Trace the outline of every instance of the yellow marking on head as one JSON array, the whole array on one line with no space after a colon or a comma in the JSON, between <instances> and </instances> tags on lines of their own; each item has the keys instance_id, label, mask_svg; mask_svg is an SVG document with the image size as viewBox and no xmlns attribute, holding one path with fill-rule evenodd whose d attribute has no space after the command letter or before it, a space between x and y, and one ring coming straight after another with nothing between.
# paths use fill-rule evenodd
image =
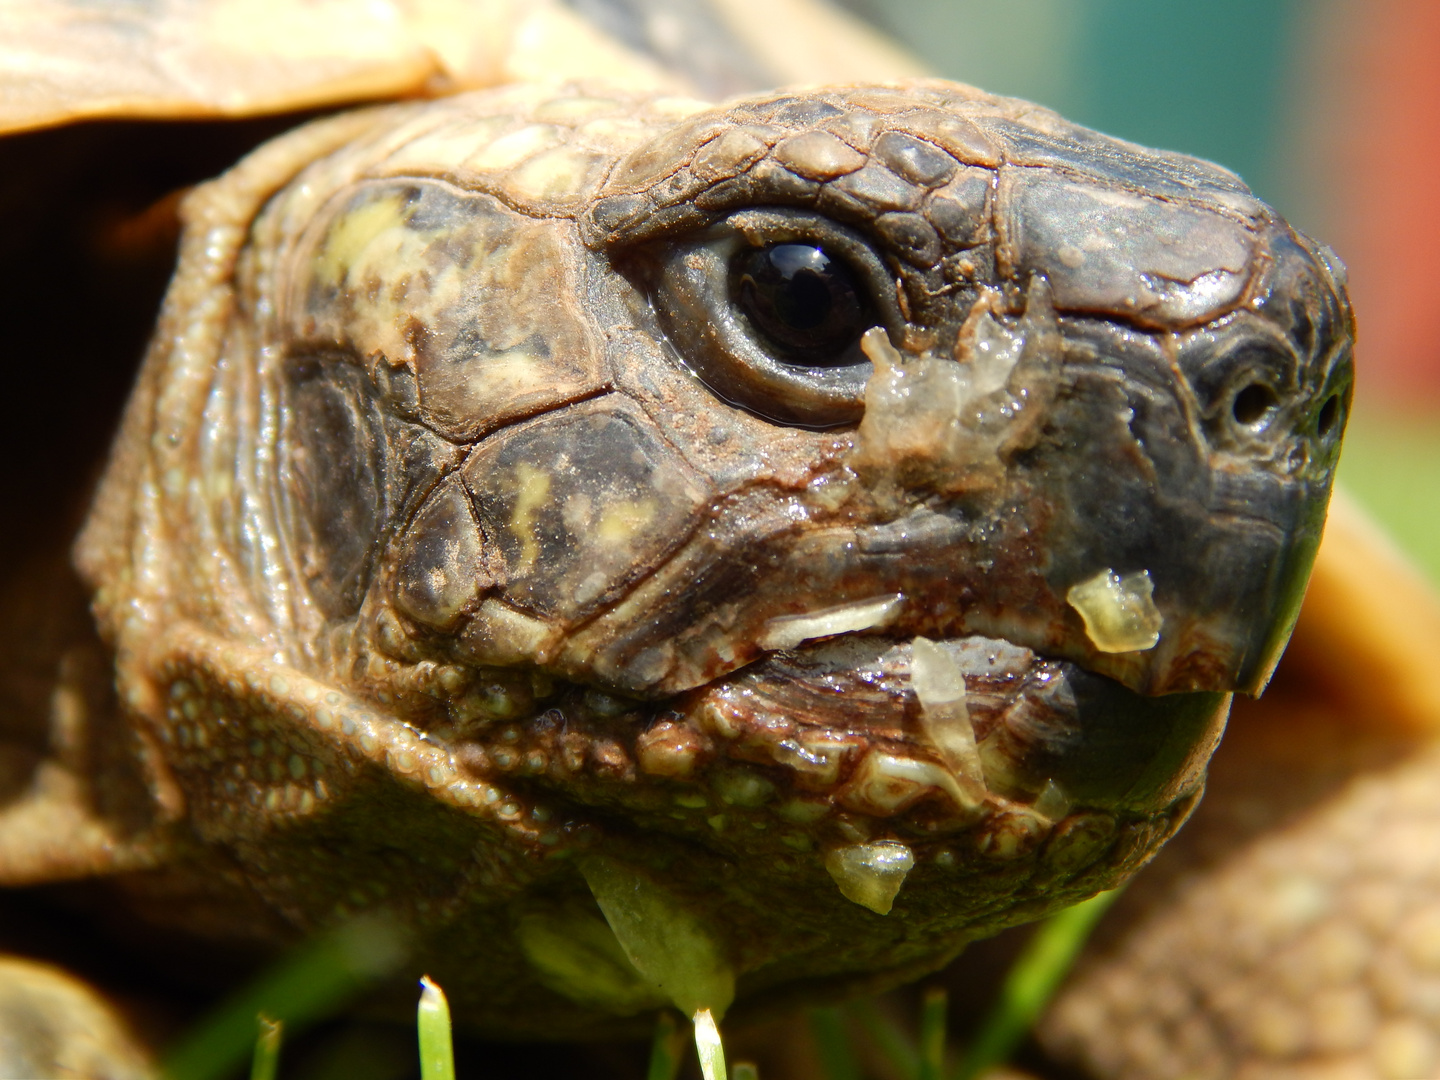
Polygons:
<instances>
[{"instance_id":1,"label":"yellow marking on head","mask_svg":"<svg viewBox=\"0 0 1440 1080\"><path fill-rule=\"evenodd\" d=\"M392 153L383 166L384 172L391 175L403 175L409 172L445 172L454 168L456 163L478 154L512 123L509 117L501 117L470 119L426 133Z\"/></svg>"},{"instance_id":2,"label":"yellow marking on head","mask_svg":"<svg viewBox=\"0 0 1440 1080\"><path fill-rule=\"evenodd\" d=\"M531 114L536 121L550 123L575 124L602 114L612 114L624 111L625 105L616 98L573 96L563 96L548 101L536 107Z\"/></svg>"},{"instance_id":3,"label":"yellow marking on head","mask_svg":"<svg viewBox=\"0 0 1440 1080\"><path fill-rule=\"evenodd\" d=\"M355 265L368 247L385 232L405 227L406 198L402 192L397 191L385 197L364 203L336 218L331 224L316 262L316 274L323 283L335 287L342 286L351 267Z\"/></svg>"},{"instance_id":4,"label":"yellow marking on head","mask_svg":"<svg viewBox=\"0 0 1440 1080\"><path fill-rule=\"evenodd\" d=\"M597 143L608 148L613 156L629 151L653 138L656 134L654 127L637 120L621 117L603 117L584 124L576 130L576 138L593 144Z\"/></svg>"},{"instance_id":5,"label":"yellow marking on head","mask_svg":"<svg viewBox=\"0 0 1440 1080\"><path fill-rule=\"evenodd\" d=\"M523 613L498 600L492 598L482 601L474 625L483 630L477 642L482 650L477 654L483 662L504 665L547 662L559 636L558 630L543 620Z\"/></svg>"},{"instance_id":6,"label":"yellow marking on head","mask_svg":"<svg viewBox=\"0 0 1440 1080\"><path fill-rule=\"evenodd\" d=\"M479 172L496 171L511 168L531 157L558 144L562 138L560 131L555 126L532 124L500 137L476 153L464 162L464 167Z\"/></svg>"},{"instance_id":7,"label":"yellow marking on head","mask_svg":"<svg viewBox=\"0 0 1440 1080\"><path fill-rule=\"evenodd\" d=\"M713 103L691 97L671 96L652 99L650 104L651 110L659 115L677 120L684 119L714 107Z\"/></svg>"},{"instance_id":8,"label":"yellow marking on head","mask_svg":"<svg viewBox=\"0 0 1440 1080\"><path fill-rule=\"evenodd\" d=\"M521 544L521 558L514 569L517 573L529 570L537 561L539 554L539 543L534 530L536 513L550 501L551 477L549 473L528 463L521 462L516 469L518 495L511 515L510 528Z\"/></svg>"},{"instance_id":9,"label":"yellow marking on head","mask_svg":"<svg viewBox=\"0 0 1440 1080\"><path fill-rule=\"evenodd\" d=\"M477 358L467 379L467 387L475 401L507 401L544 390L551 372L547 364L547 358L522 345L502 352L488 352Z\"/></svg>"},{"instance_id":10,"label":"yellow marking on head","mask_svg":"<svg viewBox=\"0 0 1440 1080\"><path fill-rule=\"evenodd\" d=\"M559 147L536 156L515 170L507 179L507 186L519 195L534 198L551 198L582 195L589 184L598 180L603 166L608 160L607 156L579 148Z\"/></svg>"},{"instance_id":11,"label":"yellow marking on head","mask_svg":"<svg viewBox=\"0 0 1440 1080\"><path fill-rule=\"evenodd\" d=\"M657 501L653 497L637 500L620 500L605 507L596 526L596 533L602 543L608 546L632 545L639 535L651 525L659 510Z\"/></svg>"}]
</instances>

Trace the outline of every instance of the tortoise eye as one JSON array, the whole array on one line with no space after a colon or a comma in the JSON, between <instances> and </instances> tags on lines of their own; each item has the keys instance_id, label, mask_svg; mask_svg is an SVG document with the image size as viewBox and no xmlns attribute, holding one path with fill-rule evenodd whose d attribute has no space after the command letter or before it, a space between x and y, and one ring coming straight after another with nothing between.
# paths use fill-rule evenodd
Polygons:
<instances>
[{"instance_id":1,"label":"tortoise eye","mask_svg":"<svg viewBox=\"0 0 1440 1080\"><path fill-rule=\"evenodd\" d=\"M862 333L879 324L898 341L905 323L897 307L895 279L865 237L825 216L787 208L757 208L737 212L706 230L656 244L645 256L654 260L645 271L654 311L683 364L723 400L777 422L822 427L856 421L863 412L865 387L872 369L859 344Z\"/></svg>"},{"instance_id":2,"label":"tortoise eye","mask_svg":"<svg viewBox=\"0 0 1440 1080\"><path fill-rule=\"evenodd\" d=\"M731 262L729 281L731 299L757 332L765 338L781 363L807 367L836 367L855 363L850 347L876 320L859 282L844 262L820 246L801 243L778 243L759 248L740 250Z\"/></svg>"}]
</instances>

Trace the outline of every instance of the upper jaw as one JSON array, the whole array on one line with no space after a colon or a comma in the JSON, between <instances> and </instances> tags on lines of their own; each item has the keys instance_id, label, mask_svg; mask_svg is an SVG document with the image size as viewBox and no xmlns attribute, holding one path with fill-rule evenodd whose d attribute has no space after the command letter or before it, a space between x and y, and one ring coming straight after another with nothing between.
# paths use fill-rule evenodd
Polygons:
<instances>
[{"instance_id":1,"label":"upper jaw","mask_svg":"<svg viewBox=\"0 0 1440 1080\"><path fill-rule=\"evenodd\" d=\"M892 638L985 636L1071 662L1141 693L1254 691L1262 686L1288 628L1324 517L1313 498L1291 499L1280 522L1207 517L1203 504L1173 508L1159 537L1131 537L1086 513L1088 476L1054 466L1055 479L1016 484L1019 496L1001 500L985 515L964 506L917 506L889 521L835 522L801 530L777 520L751 520L749 536L698 534L628 597L569 637L551 662L557 671L648 697L664 697L704 685L777 650L834 634L881 633ZM1148 582L1151 595L1142 599L1159 626L1154 640L1097 640L1078 587L1110 571L1125 583ZM1130 519L1153 517L1157 500L1130 513Z\"/></svg>"},{"instance_id":2,"label":"upper jaw","mask_svg":"<svg viewBox=\"0 0 1440 1080\"><path fill-rule=\"evenodd\" d=\"M810 468L808 480L716 513L624 598L569 634L547 662L561 673L660 698L704 685L791 643L784 633L813 621L816 633L878 631L895 638L987 636L1075 663L1141 694L1260 692L1288 638L1323 526L1339 432L1316 430L1321 400L1348 392L1348 356L1339 340L1314 342L1315 361L1300 359L1274 423L1240 426L1230 399L1237 383L1260 378L1246 366L1258 343L1274 348L1276 330L1246 316L1221 334L1200 333L1183 349L1186 368L1195 370L1207 340L1212 362L1236 368L1213 386L1167 362L1159 342L1124 328L1058 316L1046 280L1036 275L1016 316L993 298L977 300L969 333L1011 340L1005 372L986 374L961 358L898 351L878 329L864 343L873 364L863 419L848 441ZM1097 634L1096 619L1131 606L1133 633ZM1118 582L1115 589L1085 592L1096 580Z\"/></svg>"}]
</instances>

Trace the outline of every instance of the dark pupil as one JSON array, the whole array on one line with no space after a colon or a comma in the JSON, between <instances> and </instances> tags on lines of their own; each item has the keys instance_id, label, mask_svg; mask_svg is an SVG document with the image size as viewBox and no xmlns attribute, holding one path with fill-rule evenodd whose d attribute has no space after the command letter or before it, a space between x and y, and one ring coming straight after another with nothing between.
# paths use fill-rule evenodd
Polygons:
<instances>
[{"instance_id":1,"label":"dark pupil","mask_svg":"<svg viewBox=\"0 0 1440 1080\"><path fill-rule=\"evenodd\" d=\"M805 244L786 243L742 251L732 263L730 281L731 297L755 329L768 339L781 362L807 366L839 366L859 362L854 346L860 334L874 323L852 271L820 247Z\"/></svg>"}]
</instances>

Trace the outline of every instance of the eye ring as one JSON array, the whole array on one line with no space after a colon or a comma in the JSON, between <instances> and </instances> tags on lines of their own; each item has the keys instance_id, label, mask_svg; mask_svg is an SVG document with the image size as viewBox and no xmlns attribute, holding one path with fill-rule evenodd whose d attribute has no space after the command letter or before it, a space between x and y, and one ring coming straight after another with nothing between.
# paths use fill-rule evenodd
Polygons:
<instances>
[{"instance_id":1,"label":"eye ring","mask_svg":"<svg viewBox=\"0 0 1440 1080\"><path fill-rule=\"evenodd\" d=\"M659 321L682 363L723 400L773 421L799 426L823 428L857 421L864 411L864 390L873 368L859 348L859 336L872 326L881 325L895 342L903 339L905 323L896 303L894 278L862 235L818 214L785 208L741 210L702 233L663 245L650 273L651 300ZM789 245L819 251L845 278L840 294L853 289L860 308L833 325L827 339L811 343L767 332L785 328L767 324L764 315L738 301L732 286L737 281L736 267L759 253Z\"/></svg>"}]
</instances>

